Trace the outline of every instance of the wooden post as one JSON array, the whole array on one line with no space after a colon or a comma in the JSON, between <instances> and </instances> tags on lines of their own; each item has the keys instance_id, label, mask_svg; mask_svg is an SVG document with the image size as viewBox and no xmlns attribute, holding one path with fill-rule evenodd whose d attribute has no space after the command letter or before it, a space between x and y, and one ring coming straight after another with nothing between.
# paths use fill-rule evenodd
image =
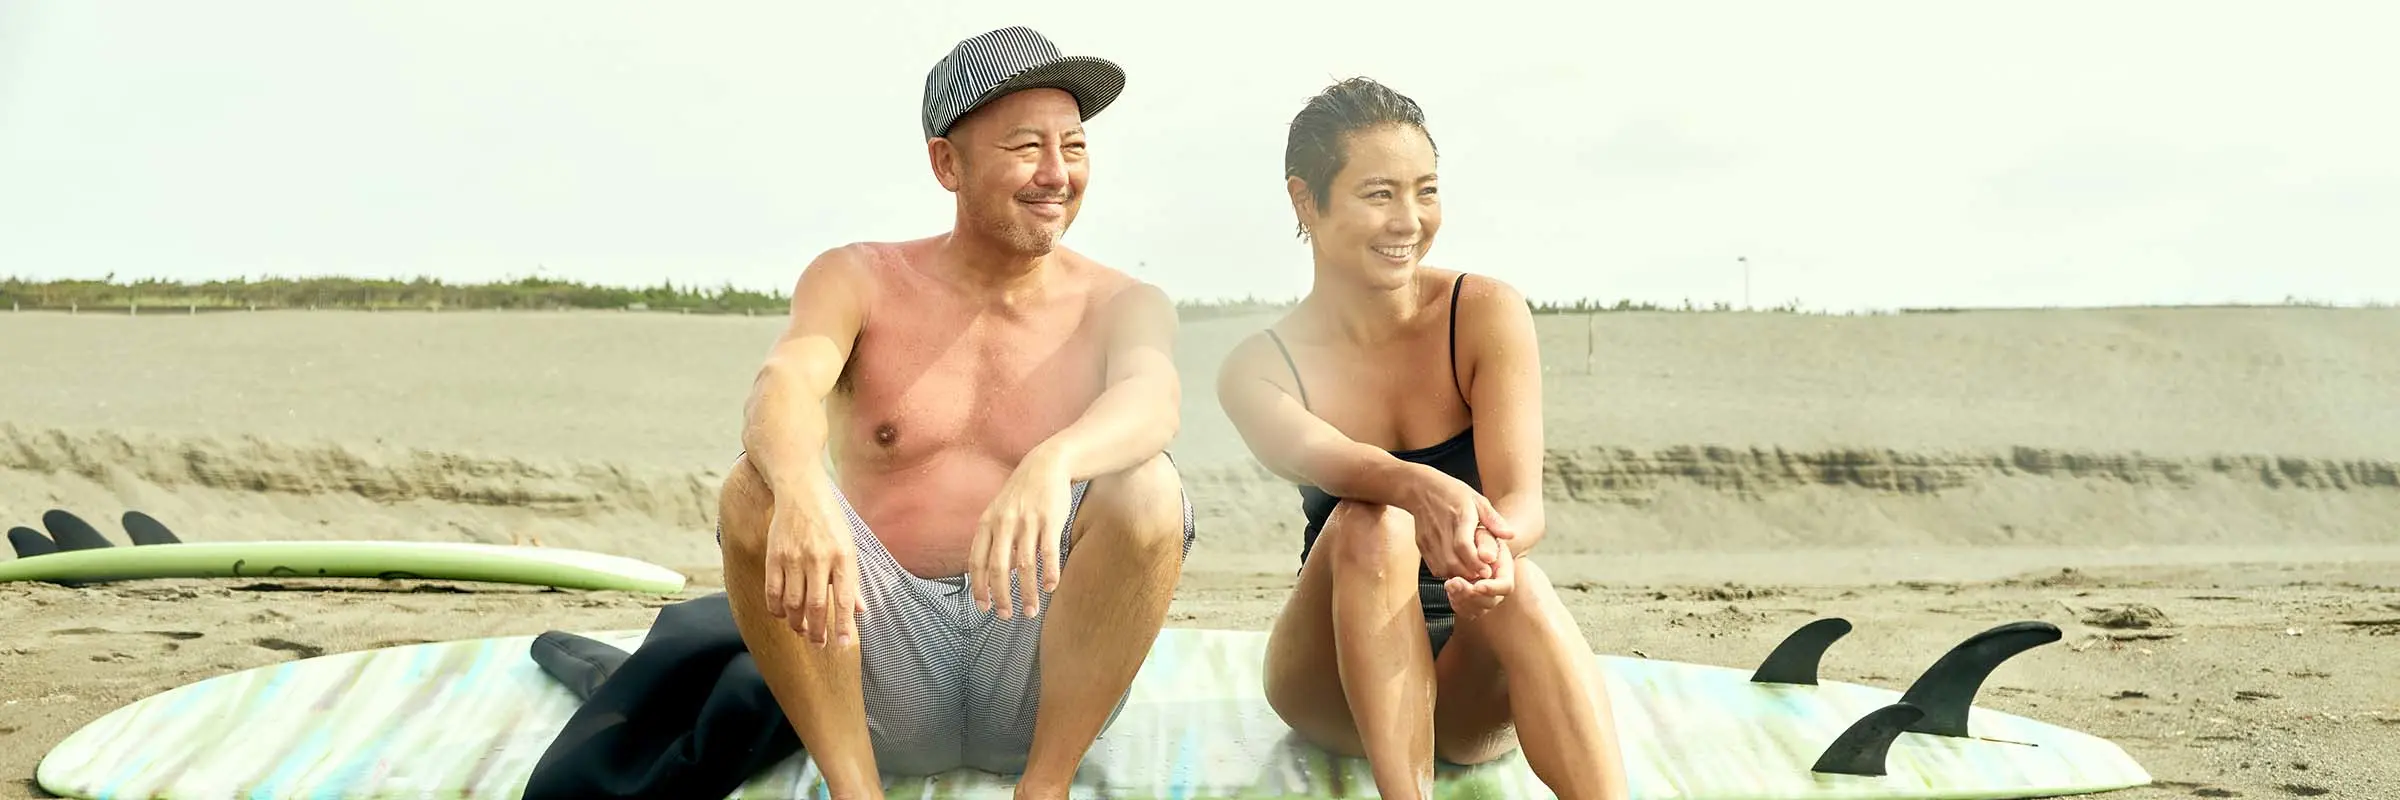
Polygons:
<instances>
[{"instance_id":1,"label":"wooden post","mask_svg":"<svg viewBox=\"0 0 2400 800\"><path fill-rule=\"evenodd\" d=\"M1587 349L1585 362L1587 375L1593 374L1594 369L1595 329L1596 313L1586 313L1587 325Z\"/></svg>"}]
</instances>

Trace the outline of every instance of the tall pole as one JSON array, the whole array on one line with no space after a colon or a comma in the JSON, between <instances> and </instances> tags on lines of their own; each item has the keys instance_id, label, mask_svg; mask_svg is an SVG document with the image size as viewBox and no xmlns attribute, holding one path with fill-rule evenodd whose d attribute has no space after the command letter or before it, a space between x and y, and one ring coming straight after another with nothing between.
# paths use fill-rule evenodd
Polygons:
<instances>
[{"instance_id":1,"label":"tall pole","mask_svg":"<svg viewBox=\"0 0 2400 800\"><path fill-rule=\"evenodd\" d=\"M1743 267L1744 287L1744 310L1750 310L1751 306L1751 277L1750 266L1747 261L1746 255L1738 258Z\"/></svg>"}]
</instances>

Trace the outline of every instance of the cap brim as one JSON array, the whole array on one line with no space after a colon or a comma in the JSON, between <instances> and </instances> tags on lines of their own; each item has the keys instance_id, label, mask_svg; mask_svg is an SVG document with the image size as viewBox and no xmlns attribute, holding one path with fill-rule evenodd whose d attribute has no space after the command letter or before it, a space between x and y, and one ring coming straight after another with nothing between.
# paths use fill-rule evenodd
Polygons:
<instances>
[{"instance_id":1,"label":"cap brim","mask_svg":"<svg viewBox=\"0 0 2400 800\"><path fill-rule=\"evenodd\" d=\"M1006 94L1036 88L1053 88L1066 91L1077 99L1080 119L1088 121L1112 104L1123 91L1126 81L1125 73L1118 65L1106 59L1084 56L1064 56L1024 70L993 86L953 118L950 125ZM947 129L936 135L947 135Z\"/></svg>"}]
</instances>

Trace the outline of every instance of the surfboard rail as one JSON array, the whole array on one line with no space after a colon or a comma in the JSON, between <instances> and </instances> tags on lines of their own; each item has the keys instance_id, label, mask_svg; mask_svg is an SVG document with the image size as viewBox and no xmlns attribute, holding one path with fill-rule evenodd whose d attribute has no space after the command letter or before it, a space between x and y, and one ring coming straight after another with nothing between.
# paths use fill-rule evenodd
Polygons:
<instances>
[{"instance_id":1,"label":"surfboard rail","mask_svg":"<svg viewBox=\"0 0 2400 800\"><path fill-rule=\"evenodd\" d=\"M43 788L65 797L258 797L512 796L574 708L576 693L541 672L528 635L409 645L319 656L217 676L136 701L86 725L46 755L36 775ZM2081 732L1988 709L1975 709L1973 738L1906 733L1913 708L1901 704L1899 691L1829 680L1810 685L1754 682L1747 669L1598 654L1592 666L1607 678L1634 797L1644 800L1955 800L2065 796L2147 784L2150 776L2115 744ZM1323 798L1372 792L1365 761L1334 756L1297 738L1265 704L1260 685L1264 632L1169 627L1153 644L1118 723L1095 744L1079 778L1078 796ZM1518 753L1475 767L1441 766L1436 779L1443 796L1549 797ZM820 778L803 753L756 776L732 796L743 800L784 800L816 796ZM970 771L896 783L897 793L932 798L1006 797L1009 779ZM1845 735L1865 744L1873 769L1827 771L1818 752ZM643 629L581 632L599 643L632 651L647 636Z\"/></svg>"},{"instance_id":2,"label":"surfboard rail","mask_svg":"<svg viewBox=\"0 0 2400 800\"><path fill-rule=\"evenodd\" d=\"M567 589L612 590L672 594L683 590L687 577L669 568L628 557L564 548L471 543L362 540L188 542L67 550L0 563L0 581L86 582L162 578L342 578L447 580L538 585Z\"/></svg>"}]
</instances>

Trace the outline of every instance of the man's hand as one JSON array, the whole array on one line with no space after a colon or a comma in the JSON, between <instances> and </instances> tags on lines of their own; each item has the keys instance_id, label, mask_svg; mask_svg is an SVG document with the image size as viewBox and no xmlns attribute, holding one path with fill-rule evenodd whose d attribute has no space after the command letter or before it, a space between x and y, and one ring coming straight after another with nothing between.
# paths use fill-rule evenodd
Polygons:
<instances>
[{"instance_id":1,"label":"man's hand","mask_svg":"<svg viewBox=\"0 0 2400 800\"><path fill-rule=\"evenodd\" d=\"M849 647L856 639L856 618L865 611L860 603L855 547L847 532L831 532L822 514L811 508L806 497L779 495L769 524L764 581L767 608L807 640L822 647L830 635L840 646Z\"/></svg>"},{"instance_id":2,"label":"man's hand","mask_svg":"<svg viewBox=\"0 0 2400 800\"><path fill-rule=\"evenodd\" d=\"M1484 496L1460 481L1429 467L1420 467L1415 502L1406 508L1415 520L1417 546L1430 571L1437 577L1479 580L1490 577L1499 557L1490 546L1478 544L1479 531L1486 532L1491 540L1507 540L1515 533Z\"/></svg>"},{"instance_id":3,"label":"man's hand","mask_svg":"<svg viewBox=\"0 0 2400 800\"><path fill-rule=\"evenodd\" d=\"M1471 621L1494 609L1512 593L1515 587L1514 556L1506 541L1479 535L1479 544L1493 550L1498 556L1493 566L1491 577L1474 581L1456 577L1449 578L1444 584L1452 607L1459 621Z\"/></svg>"},{"instance_id":4,"label":"man's hand","mask_svg":"<svg viewBox=\"0 0 2400 800\"><path fill-rule=\"evenodd\" d=\"M1041 592L1055 591L1061 566L1060 543L1073 488L1065 465L1042 447L1026 455L999 490L978 522L976 535L970 549L970 584L979 608L988 612L996 608L1003 619L1013 617L1006 600L1012 572L1024 582L1021 613L1027 618L1038 617Z\"/></svg>"}]
</instances>

